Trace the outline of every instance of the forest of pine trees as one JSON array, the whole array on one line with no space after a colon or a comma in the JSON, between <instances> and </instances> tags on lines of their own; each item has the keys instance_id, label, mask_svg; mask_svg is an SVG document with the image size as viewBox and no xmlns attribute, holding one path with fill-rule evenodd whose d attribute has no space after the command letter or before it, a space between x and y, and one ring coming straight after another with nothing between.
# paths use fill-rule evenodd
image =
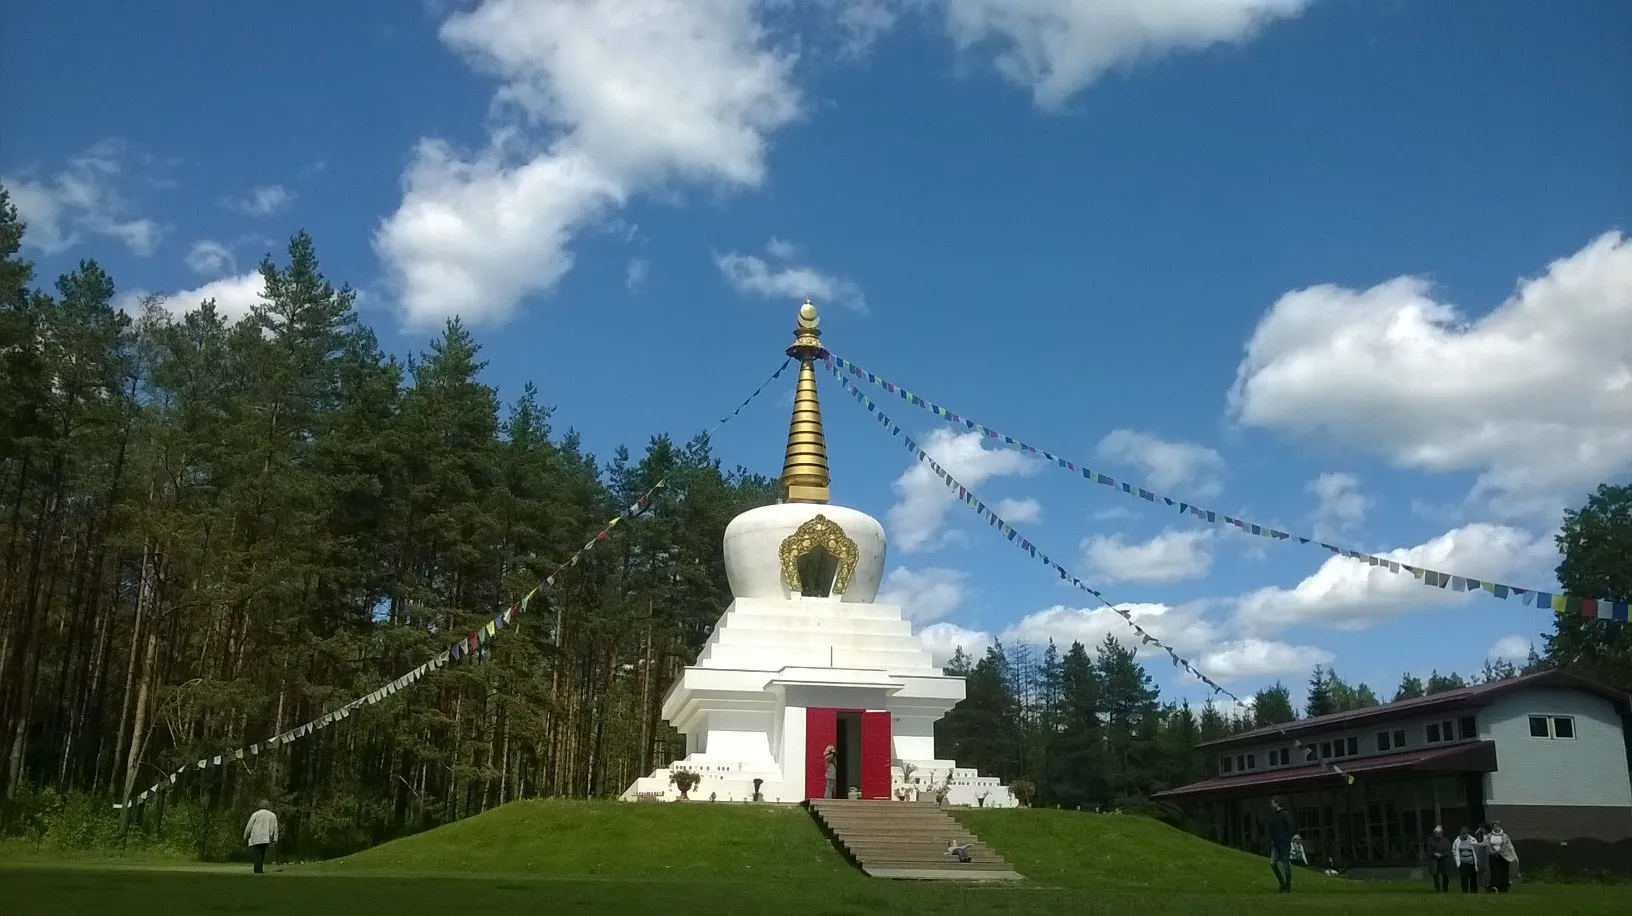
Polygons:
<instances>
[{"instance_id":1,"label":"forest of pine trees","mask_svg":"<svg viewBox=\"0 0 1632 916\"><path fill-rule=\"evenodd\" d=\"M352 291L323 277L311 237L295 234L282 260L264 261L265 302L233 323L205 302L182 314L155 298L130 315L115 306L115 280L89 259L47 285L21 255L22 223L0 187L0 832L83 844L164 836L203 851L236 848L233 833L255 798L270 798L284 820L286 853L313 856L343 852L529 796L610 797L682 750L657 710L678 669L691 661L729 598L719 544L731 517L781 495L775 478L721 466L706 440L653 435L638 458L621 446L607 462L584 452L575 433L551 428L551 409L530 385L507 405L482 378L480 347L457 319L424 352L399 363L357 319ZM949 670L968 676L968 698L943 722L940 753L1024 787L1038 805L1147 807L1151 792L1210 775L1193 743L1256 724L1221 707L1165 703L1131 650L1110 638L1098 646L996 646L977 660L958 653ZM263 739L374 689L419 665L539 582L611 517L666 474L650 512L620 527L489 645L482 662L447 666L384 702L278 752L193 772L123 823L113 805L183 764ZM1258 718L1266 722L1378 702L1372 690L1319 668L1302 704L1281 684L1257 695ZM1457 679L1435 675L1426 686L1407 676L1399 697L1448 688Z\"/></svg>"}]
</instances>

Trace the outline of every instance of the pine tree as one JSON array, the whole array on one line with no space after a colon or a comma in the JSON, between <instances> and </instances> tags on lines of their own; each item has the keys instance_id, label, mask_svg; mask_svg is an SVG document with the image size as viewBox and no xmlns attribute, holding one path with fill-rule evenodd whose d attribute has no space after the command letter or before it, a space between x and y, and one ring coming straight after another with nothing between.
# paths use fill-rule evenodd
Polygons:
<instances>
[{"instance_id":1,"label":"pine tree","mask_svg":"<svg viewBox=\"0 0 1632 916\"><path fill-rule=\"evenodd\" d=\"M1137 662L1133 650L1124 647L1113 637L1108 635L1097 649L1094 668L1098 674L1100 693L1100 707L1105 725L1105 768L1109 794L1112 799L1137 791L1143 782L1144 772L1135 754L1136 739L1153 737L1158 708L1158 693L1149 676Z\"/></svg>"},{"instance_id":2,"label":"pine tree","mask_svg":"<svg viewBox=\"0 0 1632 916\"><path fill-rule=\"evenodd\" d=\"M1306 704L1306 714L1310 717L1328 715L1337 711L1337 705L1331 689L1331 679L1326 668L1322 665L1317 664L1310 679Z\"/></svg>"},{"instance_id":3,"label":"pine tree","mask_svg":"<svg viewBox=\"0 0 1632 916\"><path fill-rule=\"evenodd\" d=\"M1409 699L1415 699L1426 695L1426 690L1421 679L1415 675L1406 672L1402 677L1399 685L1393 697L1393 702Z\"/></svg>"},{"instance_id":4,"label":"pine tree","mask_svg":"<svg viewBox=\"0 0 1632 916\"><path fill-rule=\"evenodd\" d=\"M1458 674L1454 672L1442 676L1436 669L1430 673L1425 690L1426 695L1432 695L1467 686L1465 680Z\"/></svg>"},{"instance_id":5,"label":"pine tree","mask_svg":"<svg viewBox=\"0 0 1632 916\"><path fill-rule=\"evenodd\" d=\"M1556 570L1558 580L1567 594L1623 602L1632 601L1632 485L1601 484L1579 509L1566 510L1557 543L1562 559ZM1632 627L1623 622L1587 618L1573 613L1554 615L1554 631L1544 636L1547 663L1568 669L1618 689L1632 693Z\"/></svg>"},{"instance_id":6,"label":"pine tree","mask_svg":"<svg viewBox=\"0 0 1632 916\"><path fill-rule=\"evenodd\" d=\"M1088 807L1106 800L1103 770L1103 735L1100 701L1100 680L1086 649L1080 642L1073 642L1064 655L1060 667L1061 698L1059 731L1050 744L1048 772L1040 787L1046 797L1062 807Z\"/></svg>"},{"instance_id":7,"label":"pine tree","mask_svg":"<svg viewBox=\"0 0 1632 916\"><path fill-rule=\"evenodd\" d=\"M1278 679L1274 684L1258 691L1254 698L1253 708L1255 722L1259 725L1269 725L1282 724L1296 720L1296 714L1291 701L1289 689Z\"/></svg>"}]
</instances>

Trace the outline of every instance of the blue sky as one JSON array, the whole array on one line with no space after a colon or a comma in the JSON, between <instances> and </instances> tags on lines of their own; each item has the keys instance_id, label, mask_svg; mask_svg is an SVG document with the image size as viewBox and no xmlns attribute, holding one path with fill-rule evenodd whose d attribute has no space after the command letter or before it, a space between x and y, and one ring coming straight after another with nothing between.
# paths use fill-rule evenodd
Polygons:
<instances>
[{"instance_id":1,"label":"blue sky","mask_svg":"<svg viewBox=\"0 0 1632 916\"><path fill-rule=\"evenodd\" d=\"M28 253L49 277L94 254L128 293L164 291L180 309L207 295L241 310L256 294L252 265L301 227L314 234L325 272L362 290L364 314L394 353L418 351L453 312L477 326L493 382L510 398L530 378L600 455L664 429L685 438L731 408L778 363L802 297L815 297L834 351L944 406L1071 459L1223 512L1461 575L1550 588L1559 508L1632 469L1632 173L1631 8L1622 2L1486 2L1472 18L1458 5L1344 0L1237 0L1159 6L1127 0L698 0L694 2L287 2L273 18L232 4L155 0L140 11L40 3L15 12L0 46L8 125L0 172L31 225ZM1299 545L1240 537L966 438L895 398L879 402L987 501L1013 500L1015 525L1236 691L1305 678L1316 660L1389 693L1403 670L1474 669L1492 652L1519 649L1550 626L1545 612L1485 596L1454 596ZM826 377L823 386L836 499L879 516L893 537L888 589L938 649L990 639L1092 639L1125 630L911 471L912 459ZM724 461L779 470L790 384L719 434ZM1164 662L1151 662L1165 693L1199 700L1205 692Z\"/></svg>"}]
</instances>

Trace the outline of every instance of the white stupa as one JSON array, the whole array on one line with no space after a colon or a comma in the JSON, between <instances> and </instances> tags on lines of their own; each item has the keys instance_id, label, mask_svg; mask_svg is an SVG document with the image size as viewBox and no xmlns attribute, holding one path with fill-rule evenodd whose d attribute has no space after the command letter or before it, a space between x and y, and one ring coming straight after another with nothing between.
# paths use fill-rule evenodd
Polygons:
<instances>
[{"instance_id":1,"label":"white stupa","mask_svg":"<svg viewBox=\"0 0 1632 916\"><path fill-rule=\"evenodd\" d=\"M680 795L670 778L677 769L696 773L701 780L689 797L733 802L752 799L758 778L761 801L791 803L822 797L826 789L823 752L830 745L838 750L838 795L882 799L905 796L928 800L944 787L947 803L1012 808L1016 803L1006 786L935 755L933 724L965 697L965 683L938 668L897 606L876 602L886 560L886 538L880 522L857 510L828 504L830 479L813 362L824 357L815 306L808 301L800 309L794 345L787 352L801 363L782 477L788 498L782 503L750 510L730 521L724 536L724 557L733 598L693 664L685 669L663 701L662 716L686 737L686 757L635 781L622 796L624 800L674 800Z\"/></svg>"}]
</instances>

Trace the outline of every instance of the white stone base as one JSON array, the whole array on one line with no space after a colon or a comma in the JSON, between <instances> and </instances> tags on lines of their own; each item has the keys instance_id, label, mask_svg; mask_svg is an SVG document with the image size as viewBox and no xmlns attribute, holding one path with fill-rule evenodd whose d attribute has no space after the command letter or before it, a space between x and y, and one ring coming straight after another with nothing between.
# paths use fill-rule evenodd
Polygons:
<instances>
[{"instance_id":1,"label":"white stone base","mask_svg":"<svg viewBox=\"0 0 1632 916\"><path fill-rule=\"evenodd\" d=\"M669 780L676 768L698 773L701 781L689 793L689 800L725 802L744 802L752 799L754 777L762 778L761 795L763 803L794 804L804 801L806 792L802 783L787 783L774 771L756 771L751 767L687 759L654 771L650 776L637 778L620 797L623 802L680 800L680 793ZM911 761L915 768L910 780L904 778L901 765L892 766L892 799L906 789L907 801L933 800L935 790L951 777L945 805L950 806L1000 808L1019 808L1019 803L1008 787L995 777L981 776L976 769L959 767L949 760Z\"/></svg>"}]
</instances>

